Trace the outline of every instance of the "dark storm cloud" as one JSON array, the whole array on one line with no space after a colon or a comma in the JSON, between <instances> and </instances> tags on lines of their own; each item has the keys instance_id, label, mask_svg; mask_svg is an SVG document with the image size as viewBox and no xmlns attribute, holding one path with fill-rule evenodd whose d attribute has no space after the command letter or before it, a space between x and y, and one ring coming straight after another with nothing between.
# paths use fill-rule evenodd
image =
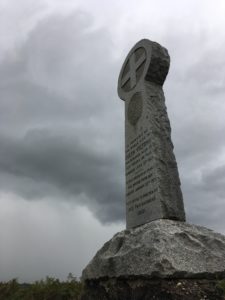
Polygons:
<instances>
[{"instance_id":1,"label":"dark storm cloud","mask_svg":"<svg viewBox=\"0 0 225 300\"><path fill-rule=\"evenodd\" d=\"M84 144L80 142L81 137L77 136L69 136L65 134L61 136L43 129L41 130L33 130L26 135L23 139L12 139L1 137L0 163L1 175L3 172L7 175L8 183L3 181L1 185L1 190L13 190L20 195L29 199L41 198L51 195L78 202L80 197L83 205L88 205L101 221L110 221L122 219L122 208L123 183L118 175L120 168L117 158L115 154L111 156L110 153L103 154L98 150L92 149L87 140Z\"/></svg>"},{"instance_id":2,"label":"dark storm cloud","mask_svg":"<svg viewBox=\"0 0 225 300\"><path fill-rule=\"evenodd\" d=\"M78 12L68 17L54 16L40 22L30 34L23 46L11 53L1 65L0 72L2 96L0 104L1 118L0 140L1 146L0 153L1 189L5 191L12 191L28 199L37 199L49 196L80 204L87 205L102 222L109 222L124 219L123 191L124 187L122 153L118 154L122 144L118 139L122 132L118 135L112 134L112 127L114 132L121 130L122 125L117 123L119 102L114 99L116 95L111 83L115 81L113 77L115 66L112 56L112 44L105 29L94 30L90 28L91 20L88 15Z\"/></svg>"}]
</instances>

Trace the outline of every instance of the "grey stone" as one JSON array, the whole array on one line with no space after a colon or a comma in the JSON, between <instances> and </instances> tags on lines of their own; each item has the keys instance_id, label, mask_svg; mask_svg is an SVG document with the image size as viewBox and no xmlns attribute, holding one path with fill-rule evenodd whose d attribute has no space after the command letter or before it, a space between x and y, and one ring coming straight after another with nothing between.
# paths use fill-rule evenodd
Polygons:
<instances>
[{"instance_id":1,"label":"grey stone","mask_svg":"<svg viewBox=\"0 0 225 300\"><path fill-rule=\"evenodd\" d=\"M225 236L203 227L192 225L182 222L177 221L160 219L130 230L125 230L117 234L100 249L92 260L84 270L82 276L83 280L90 280L102 278L126 278L130 277L141 278L216 278L225 276Z\"/></svg>"},{"instance_id":2,"label":"grey stone","mask_svg":"<svg viewBox=\"0 0 225 300\"><path fill-rule=\"evenodd\" d=\"M166 108L164 95L162 87L168 73L170 60L167 50L158 44L147 40L141 40L130 51L122 67L118 82L118 93L121 99L125 100L125 133L126 165L126 220L128 229L158 219L172 219L181 221L185 220L183 201L178 171L173 149L173 145L171 139L171 130Z\"/></svg>"}]
</instances>

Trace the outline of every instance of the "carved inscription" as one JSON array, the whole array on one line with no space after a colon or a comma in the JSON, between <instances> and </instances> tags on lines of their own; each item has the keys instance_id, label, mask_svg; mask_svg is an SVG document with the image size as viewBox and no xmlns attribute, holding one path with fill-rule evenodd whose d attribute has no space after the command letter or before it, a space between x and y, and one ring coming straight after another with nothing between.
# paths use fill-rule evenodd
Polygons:
<instances>
[{"instance_id":1,"label":"carved inscription","mask_svg":"<svg viewBox=\"0 0 225 300\"><path fill-rule=\"evenodd\" d=\"M180 184L176 161L173 151L173 145L170 136L171 132L169 120L167 115L163 92L157 87L151 86L146 82L146 93L135 93L127 103L127 110L126 135L126 204L127 224L128 228L136 226L158 218L184 219L183 209L182 194L180 188ZM142 102L140 111L139 98ZM130 108L132 104L134 108Z\"/></svg>"},{"instance_id":2,"label":"carved inscription","mask_svg":"<svg viewBox=\"0 0 225 300\"><path fill-rule=\"evenodd\" d=\"M156 200L157 186L157 180L155 172L155 160L153 156L152 150L151 135L149 130L145 129L136 136L126 147L126 187L127 209L128 214L135 211L137 215L145 214L145 206L152 202Z\"/></svg>"}]
</instances>

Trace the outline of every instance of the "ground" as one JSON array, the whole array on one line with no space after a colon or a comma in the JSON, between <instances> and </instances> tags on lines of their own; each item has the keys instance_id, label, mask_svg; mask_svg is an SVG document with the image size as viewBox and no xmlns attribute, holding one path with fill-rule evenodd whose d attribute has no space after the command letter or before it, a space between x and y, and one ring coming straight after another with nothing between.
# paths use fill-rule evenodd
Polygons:
<instances>
[{"instance_id":1,"label":"ground","mask_svg":"<svg viewBox=\"0 0 225 300\"><path fill-rule=\"evenodd\" d=\"M159 280L141 279L106 279L101 281L92 281L86 282L83 294L80 300L152 300L150 299L159 300L225 300L224 291L219 286L219 280L198 279L175 279L167 280L163 279Z\"/></svg>"}]
</instances>

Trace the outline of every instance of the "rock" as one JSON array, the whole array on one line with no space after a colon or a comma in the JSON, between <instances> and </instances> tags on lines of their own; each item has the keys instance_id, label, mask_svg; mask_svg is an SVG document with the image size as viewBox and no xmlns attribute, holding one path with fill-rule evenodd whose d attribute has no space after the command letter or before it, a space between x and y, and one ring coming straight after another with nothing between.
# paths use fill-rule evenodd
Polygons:
<instances>
[{"instance_id":1,"label":"rock","mask_svg":"<svg viewBox=\"0 0 225 300\"><path fill-rule=\"evenodd\" d=\"M160 219L162 220L156 220L133 229L123 231L118 233L100 249L92 260L84 270L82 276L83 280L90 280L102 278L125 278L129 277L148 278L221 278L225 276L225 236L203 227L172 220Z\"/></svg>"}]
</instances>

